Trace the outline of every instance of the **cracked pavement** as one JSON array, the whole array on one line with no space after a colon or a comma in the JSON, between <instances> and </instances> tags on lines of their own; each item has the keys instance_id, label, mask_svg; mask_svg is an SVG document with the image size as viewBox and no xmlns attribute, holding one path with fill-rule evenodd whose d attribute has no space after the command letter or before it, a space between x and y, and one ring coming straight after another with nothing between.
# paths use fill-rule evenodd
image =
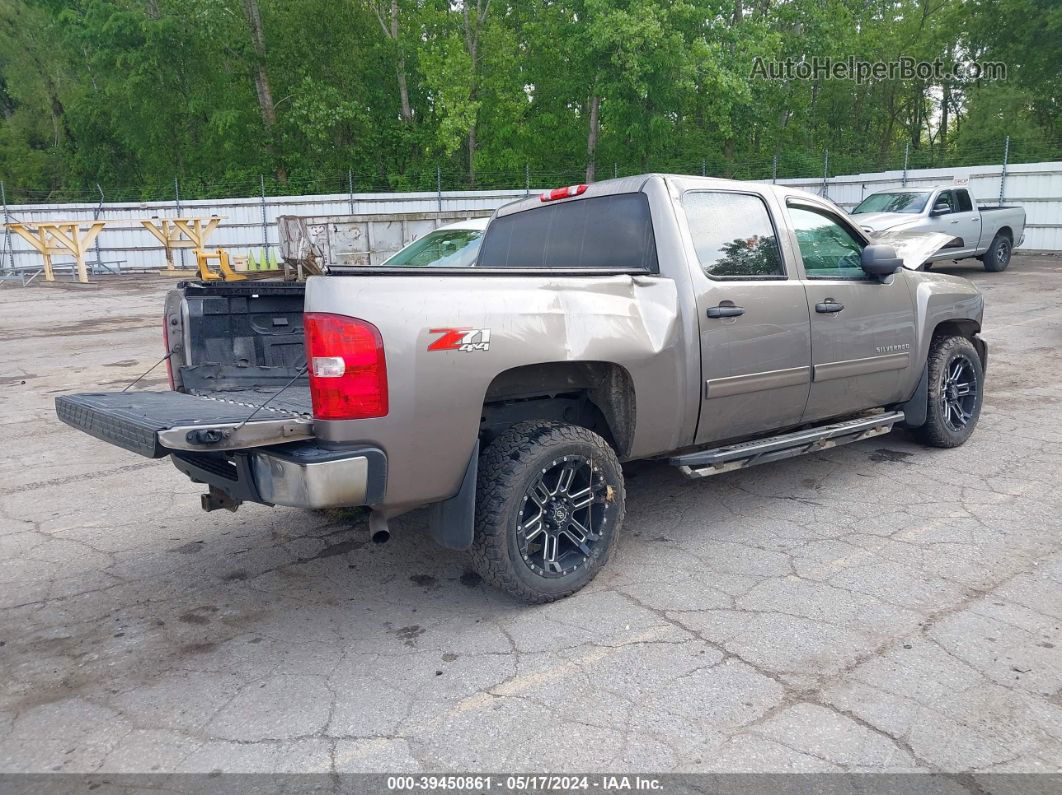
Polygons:
<instances>
[{"instance_id":1,"label":"cracked pavement","mask_svg":"<svg viewBox=\"0 0 1062 795\"><path fill-rule=\"evenodd\" d=\"M689 483L664 463L629 464L626 530L607 569L585 591L553 605L527 608L481 585L462 554L440 549L427 538L423 512L398 520L390 544L372 545L361 516L245 505L236 513L200 511L198 487L164 461L148 461L74 431L56 420L51 401L58 393L120 389L159 358L163 280L128 278L98 290L0 288L0 755L0 772L91 772L620 771L643 772L832 771L1061 772L1062 760L1062 258L1018 257L1005 274L985 274L977 264L937 268L972 278L986 294L985 338L990 345L987 391L980 425L968 445L951 451L921 448L902 432L809 456ZM139 386L166 388L160 367Z\"/></svg>"}]
</instances>

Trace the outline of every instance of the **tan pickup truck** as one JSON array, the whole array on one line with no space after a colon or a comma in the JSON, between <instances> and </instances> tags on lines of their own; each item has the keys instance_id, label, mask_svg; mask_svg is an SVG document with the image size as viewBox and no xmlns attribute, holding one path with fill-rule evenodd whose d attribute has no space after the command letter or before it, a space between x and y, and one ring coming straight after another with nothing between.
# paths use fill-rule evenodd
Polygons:
<instances>
[{"instance_id":1,"label":"tan pickup truck","mask_svg":"<svg viewBox=\"0 0 1062 795\"><path fill-rule=\"evenodd\" d=\"M368 505L374 539L387 539L389 518L425 505L434 538L450 548L467 549L484 578L526 602L552 601L580 589L604 566L624 522L624 461L652 458L666 460L693 479L869 438L903 424L931 446L961 445L975 428L981 407L987 351L979 336L983 296L964 278L905 270L890 246L872 244L858 225L827 201L792 188L682 176L646 175L558 189L507 205L492 217L472 266L339 268L304 285L185 283L168 295L163 318L173 391L67 395L57 399L58 416L78 429L147 457L169 457L179 470L207 487L203 507L235 509L243 501L301 508Z\"/></svg>"}]
</instances>

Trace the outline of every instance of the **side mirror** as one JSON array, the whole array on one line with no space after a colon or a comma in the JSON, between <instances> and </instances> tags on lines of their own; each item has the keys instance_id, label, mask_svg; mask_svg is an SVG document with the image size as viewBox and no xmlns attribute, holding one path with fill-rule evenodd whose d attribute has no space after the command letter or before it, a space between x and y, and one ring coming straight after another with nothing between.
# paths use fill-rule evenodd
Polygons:
<instances>
[{"instance_id":1,"label":"side mirror","mask_svg":"<svg viewBox=\"0 0 1062 795\"><path fill-rule=\"evenodd\" d=\"M864 248L861 255L861 267L867 273L873 276L884 277L896 273L902 266L902 262L893 246L882 244L871 244Z\"/></svg>"},{"instance_id":2,"label":"side mirror","mask_svg":"<svg viewBox=\"0 0 1062 795\"><path fill-rule=\"evenodd\" d=\"M949 213L952 210L946 205L938 205L933 208L930 213L931 218Z\"/></svg>"}]
</instances>

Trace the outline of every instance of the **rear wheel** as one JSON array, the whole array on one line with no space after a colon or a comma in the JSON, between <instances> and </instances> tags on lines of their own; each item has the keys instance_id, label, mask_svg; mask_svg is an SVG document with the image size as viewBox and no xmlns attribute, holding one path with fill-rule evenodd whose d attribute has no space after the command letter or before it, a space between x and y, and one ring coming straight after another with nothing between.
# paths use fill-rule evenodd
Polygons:
<instances>
[{"instance_id":1,"label":"rear wheel","mask_svg":"<svg viewBox=\"0 0 1062 795\"><path fill-rule=\"evenodd\" d=\"M492 442L479 461L475 536L471 552L475 569L487 582L528 603L549 602L571 594L590 582L607 561L624 517L624 485L621 467L613 450L601 437L585 428L555 422L527 421L515 425Z\"/></svg>"},{"instance_id":2,"label":"rear wheel","mask_svg":"<svg viewBox=\"0 0 1062 795\"><path fill-rule=\"evenodd\" d=\"M967 440L976 426L982 405L984 382L983 368L976 349L969 338L958 336L934 338L928 360L928 394L927 421L914 432L922 442L931 446L946 448L959 446Z\"/></svg>"},{"instance_id":3,"label":"rear wheel","mask_svg":"<svg viewBox=\"0 0 1062 795\"><path fill-rule=\"evenodd\" d=\"M1012 253L1012 241L1006 234L997 233L988 250L982 258L985 269L990 272L1002 272L1008 267Z\"/></svg>"}]
</instances>

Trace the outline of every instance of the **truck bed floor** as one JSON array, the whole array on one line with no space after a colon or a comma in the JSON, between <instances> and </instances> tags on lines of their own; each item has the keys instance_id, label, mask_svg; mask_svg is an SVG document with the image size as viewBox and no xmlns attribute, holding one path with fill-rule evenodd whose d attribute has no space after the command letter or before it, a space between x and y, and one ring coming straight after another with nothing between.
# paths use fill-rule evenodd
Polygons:
<instances>
[{"instance_id":1,"label":"truck bed floor","mask_svg":"<svg viewBox=\"0 0 1062 795\"><path fill-rule=\"evenodd\" d=\"M193 394L215 400L225 401L253 408L263 404L277 393L277 388L267 387L256 388L206 391L198 391ZM312 415L312 402L309 385L295 385L289 387L269 402L263 412L272 409L308 416Z\"/></svg>"}]
</instances>

